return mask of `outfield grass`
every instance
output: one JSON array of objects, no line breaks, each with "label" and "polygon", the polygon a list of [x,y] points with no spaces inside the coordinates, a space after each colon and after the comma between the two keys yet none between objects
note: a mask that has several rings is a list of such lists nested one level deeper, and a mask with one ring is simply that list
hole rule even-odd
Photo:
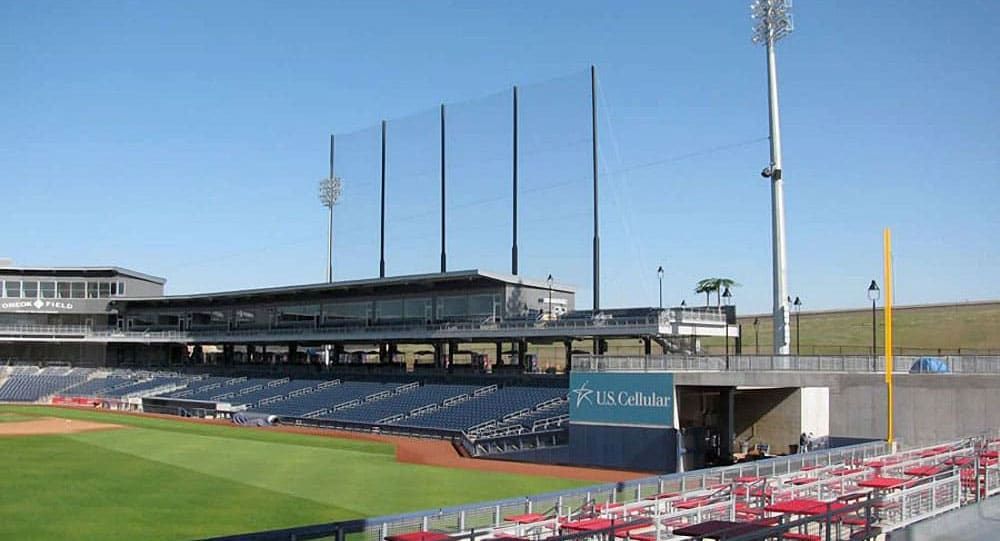
[{"label": "outfield grass", "polygon": [[0,539],[120,540],[155,539],[187,539],[402,512],[559,489],[588,484],[578,481],[396,463],[392,445],[143,417],[109,415],[90,411],[40,407],[0,406],[0,418],[7,414],[85,419],[127,425],[128,429],[45,436],[0,437],[0,455],[8,466],[0,477]]}]

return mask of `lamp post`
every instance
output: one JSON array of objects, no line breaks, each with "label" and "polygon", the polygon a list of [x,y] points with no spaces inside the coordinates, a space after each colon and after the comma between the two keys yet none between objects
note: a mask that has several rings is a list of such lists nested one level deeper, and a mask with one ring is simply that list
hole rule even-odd
[{"label": "lamp post", "polygon": [[755,317],[753,324],[755,335],[755,355],[760,355],[759,338],[759,319]]},{"label": "lamp post", "polygon": [[553,279],[551,274],[549,274],[546,281],[548,288],[548,319],[550,322],[553,318],[552,293]]},{"label": "lamp post", "polygon": [[875,280],[872,280],[867,290],[867,296],[872,305],[872,344],[871,348],[872,354],[872,372],[876,370],[877,361],[878,357],[877,352],[877,331],[876,308],[876,304],[880,297],[880,289]]},{"label": "lamp post", "polygon": [[657,275],[659,283],[659,309],[663,309],[663,292],[662,287],[664,274],[664,270],[662,266],[659,266],[657,270]]},{"label": "lamp post", "polygon": [[731,305],[732,294],[729,287],[726,287],[722,295],[726,309],[724,314],[725,336],[725,346],[726,368],[728,371],[729,367],[729,325],[728,318],[729,308]]},{"label": "lamp post", "polygon": [[800,318],[801,306],[802,304],[798,295],[794,300],[792,304],[795,311],[796,319],[795,318],[796,334],[796,355],[799,356],[801,355],[800,344],[801,346],[800,337]]},{"label": "lamp post", "polygon": [[786,296],[787,271],[786,260],[782,157],[775,48],[776,42],[794,30],[790,12],[791,0],[754,0],[751,6],[752,17],[756,22],[753,31],[752,41],[756,44],[764,44],[766,48],[768,87],[770,150],[770,163],[760,174],[771,181],[771,204],[773,308],[773,346],[775,354],[784,355],[789,354],[789,317]]}]

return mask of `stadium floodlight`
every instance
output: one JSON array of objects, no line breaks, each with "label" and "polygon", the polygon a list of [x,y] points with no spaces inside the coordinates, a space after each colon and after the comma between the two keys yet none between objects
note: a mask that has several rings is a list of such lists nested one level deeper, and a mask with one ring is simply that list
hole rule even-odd
[{"label": "stadium floodlight", "polygon": [[332,264],[333,244],[333,215],[334,207],[338,202],[342,193],[342,183],[341,178],[332,175],[319,181],[319,199],[323,206],[329,210],[328,241],[327,282],[333,282],[333,268]]},{"label": "stadium floodlight", "polygon": [[753,43],[766,45],[768,81],[769,123],[770,145],[770,164],[760,174],[771,180],[772,214],[773,332],[774,354],[789,355],[790,336],[789,313],[787,300],[787,276],[785,234],[785,225],[780,128],[775,53],[775,43],[792,32],[791,0],[755,0],[751,5],[751,16],[756,21],[753,31]]}]

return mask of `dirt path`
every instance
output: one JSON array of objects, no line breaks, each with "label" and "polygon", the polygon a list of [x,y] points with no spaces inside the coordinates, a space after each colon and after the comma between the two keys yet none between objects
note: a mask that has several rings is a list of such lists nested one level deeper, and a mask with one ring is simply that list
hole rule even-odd
[{"label": "dirt path", "polygon": [[554,465],[472,458],[461,456],[448,440],[383,435],[369,433],[283,425],[267,427],[249,427],[233,425],[229,420],[188,418],[164,414],[121,412],[69,406],[51,406],[72,409],[85,409],[89,411],[98,411],[111,417],[121,415],[162,418],[176,421],[227,426],[234,430],[264,430],[384,443],[394,445],[398,462],[455,468],[528,475],[545,476],[597,482],[615,482],[647,477],[649,473]]},{"label": "dirt path", "polygon": [[11,436],[66,434],[100,430],[125,428],[124,426],[115,424],[44,417],[31,420],[16,421],[0,423],[0,437]]}]

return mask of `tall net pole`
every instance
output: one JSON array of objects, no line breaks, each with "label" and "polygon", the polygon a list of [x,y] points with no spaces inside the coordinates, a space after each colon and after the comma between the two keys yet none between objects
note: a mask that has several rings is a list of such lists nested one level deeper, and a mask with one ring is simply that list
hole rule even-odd
[{"label": "tall net pole", "polygon": [[783,191],[781,144],[775,49],[775,43],[793,30],[792,18],[790,12],[791,0],[755,0],[751,6],[752,17],[755,21],[753,43],[765,45],[767,58],[770,147],[770,165],[761,173],[771,181],[772,218],[773,326],[773,350],[775,354],[786,355],[790,353],[790,331],[787,295],[787,279],[784,200]]}]

